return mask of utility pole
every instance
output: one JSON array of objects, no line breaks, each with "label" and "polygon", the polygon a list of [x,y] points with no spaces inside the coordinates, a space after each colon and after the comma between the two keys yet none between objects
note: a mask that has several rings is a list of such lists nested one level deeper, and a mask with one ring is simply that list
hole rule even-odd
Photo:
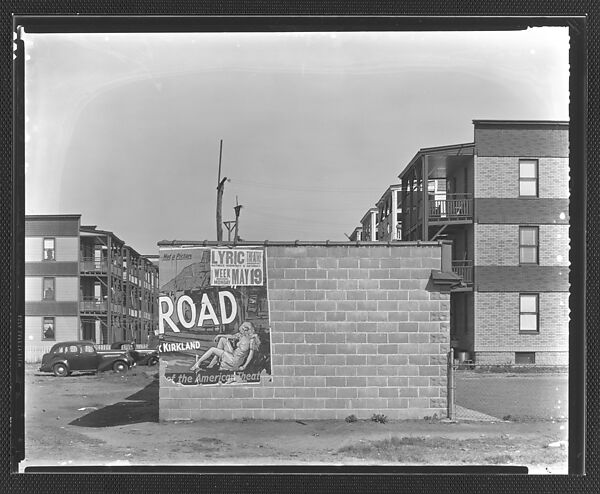
[{"label": "utility pole", "polygon": [[217,241],[222,241],[223,234],[222,225],[222,201],[224,189],[225,182],[227,181],[227,177],[221,178],[221,167],[222,151],[223,141],[221,138],[220,143],[219,162],[217,188],[217,198],[216,215],[217,237]]},{"label": "utility pole", "polygon": [[239,239],[239,234],[238,236],[239,230],[239,218],[241,207],[243,206],[238,204],[238,199],[236,195],[236,206],[234,207],[235,213],[235,228],[234,243],[236,243]]}]

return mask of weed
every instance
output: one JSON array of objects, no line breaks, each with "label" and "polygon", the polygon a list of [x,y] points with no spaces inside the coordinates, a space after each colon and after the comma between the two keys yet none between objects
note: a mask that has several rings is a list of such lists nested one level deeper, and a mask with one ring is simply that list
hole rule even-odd
[{"label": "weed", "polygon": [[387,417],[383,414],[373,414],[371,418],[372,421],[377,422],[383,424],[387,423]]},{"label": "weed", "polygon": [[345,421],[349,423],[357,422],[358,420],[357,418],[353,413],[345,418]]},{"label": "weed", "polygon": [[503,416],[502,420],[505,421],[510,421],[511,419],[511,415],[509,414],[504,416]]}]

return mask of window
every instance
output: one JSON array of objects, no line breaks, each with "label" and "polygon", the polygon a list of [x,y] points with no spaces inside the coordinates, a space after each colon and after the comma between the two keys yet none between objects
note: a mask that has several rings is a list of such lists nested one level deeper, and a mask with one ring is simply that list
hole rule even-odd
[{"label": "window", "polygon": [[535,364],[535,352],[515,352],[515,364]]},{"label": "window", "polygon": [[519,328],[521,332],[539,332],[539,298],[538,294],[520,294],[520,308],[519,312],[520,316],[520,326]]},{"label": "window", "polygon": [[538,264],[538,241],[539,227],[520,227],[519,232],[520,264]]},{"label": "window", "polygon": [[55,260],[55,239],[53,238],[44,238],[43,241],[43,258],[45,261],[50,260]]},{"label": "window", "polygon": [[538,197],[538,160],[519,160],[519,195],[522,197]]},{"label": "window", "polygon": [[43,300],[55,300],[55,278],[43,278]]},{"label": "window", "polygon": [[42,336],[42,340],[55,340],[55,317],[43,317]]}]

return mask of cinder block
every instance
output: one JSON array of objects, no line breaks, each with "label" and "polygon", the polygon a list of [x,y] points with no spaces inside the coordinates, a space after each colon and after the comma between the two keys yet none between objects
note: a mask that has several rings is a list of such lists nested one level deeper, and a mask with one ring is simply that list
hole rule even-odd
[{"label": "cinder block", "polygon": [[377,305],[378,311],[385,312],[389,312],[396,313],[398,310],[399,301],[395,300],[390,301],[388,300],[380,300]]},{"label": "cinder block", "polygon": [[382,355],[374,354],[376,355],[369,354],[364,356],[366,359],[366,365],[371,366],[375,366],[388,365],[388,360],[389,356],[387,355]]},{"label": "cinder block", "polygon": [[367,376],[367,386],[369,387],[374,386],[379,387],[383,387],[387,386],[387,377],[385,376]]},{"label": "cinder block", "polygon": [[310,268],[306,269],[306,279],[326,279],[327,277],[327,271],[323,269],[313,268]]},{"label": "cinder block", "polygon": [[409,378],[405,377],[390,376],[389,378],[388,376],[388,384],[389,386],[400,387],[407,387],[409,384],[408,379]]},{"label": "cinder block", "polygon": [[[346,335],[343,333],[339,333],[335,332],[337,333],[326,333],[325,335],[325,339],[326,343],[344,343],[346,339]],[[336,353],[334,352],[327,352],[330,353]]]},{"label": "cinder block", "polygon": [[432,378],[420,376],[416,377],[413,376],[408,378],[408,386],[412,388],[416,388],[420,387],[429,386],[431,379]]},{"label": "cinder block", "polygon": [[343,312],[347,312],[356,311],[357,302],[356,301],[348,300],[341,300],[337,302],[337,307],[335,308],[339,311]]},{"label": "cinder block", "polygon": [[345,280],[349,279],[349,270],[347,269],[329,269],[327,272],[328,280]]},{"label": "cinder block", "polygon": [[346,313],[342,311],[334,311],[330,312],[326,312],[326,320],[329,321],[345,321],[346,319]]},{"label": "cinder block", "polygon": [[349,343],[366,343],[367,341],[367,333],[348,333],[344,336],[346,337],[346,342]]},{"label": "cinder block", "polygon": [[[404,301],[408,300],[409,294],[409,290],[391,290],[385,292],[388,300],[395,300]],[[400,311],[403,308],[399,307]]]},{"label": "cinder block", "polygon": [[381,260],[376,258],[361,258],[359,261],[359,267],[365,269],[371,269],[380,268],[381,262]]},{"label": "cinder block", "polygon": [[320,300],[316,302],[315,306],[315,310],[320,311],[328,312],[335,311],[336,307],[336,301],[332,301]]},{"label": "cinder block", "polygon": [[315,389],[315,393],[317,398],[335,398],[336,396],[336,388],[332,387],[323,387],[321,388],[317,388]]},{"label": "cinder block", "polygon": [[398,396],[398,388],[396,387],[382,387],[384,388],[379,388],[379,397],[382,398],[397,398]]},{"label": "cinder block", "polygon": [[418,396],[421,397],[438,397],[440,396],[440,392],[439,388],[421,387],[417,389],[419,393]]},{"label": "cinder block", "polygon": [[284,333],[284,343],[304,343],[304,334],[302,333],[297,333],[293,332],[295,333]]},{"label": "cinder block", "polygon": [[377,350],[379,354],[397,354],[399,351],[399,346],[396,344],[381,344],[377,345]]},{"label": "cinder block", "polygon": [[338,366],[346,365],[346,360],[347,356],[345,355],[331,355],[327,354],[329,355],[324,355],[325,361],[325,365],[337,367]]},{"label": "cinder block", "polygon": [[389,343],[409,343],[409,334],[407,333],[389,333],[388,335],[388,339]]},{"label": "cinder block", "polygon": [[357,352],[357,344],[349,343],[339,343],[341,344],[337,344],[337,353],[340,354],[356,354]]},{"label": "cinder block", "polygon": [[387,357],[387,364],[390,365],[398,366],[403,365],[407,365],[408,363],[409,356],[408,355],[400,354],[389,354],[391,355],[384,356],[382,357]]},{"label": "cinder block", "polygon": [[307,290],[303,299],[308,300],[321,301],[325,300],[325,292],[321,290],[315,290],[317,289],[313,290]]},{"label": "cinder block", "polygon": [[[307,321],[303,322],[296,322],[293,327],[294,327],[294,331],[299,332],[305,333],[310,332],[315,332],[316,330],[316,322],[310,321]],[[308,313],[303,313],[306,314]]]},{"label": "cinder block", "polygon": [[304,335],[306,343],[313,344],[317,344],[324,343],[325,341],[325,333],[320,333],[315,332],[311,333],[305,333]]},{"label": "cinder block", "polygon": [[418,389],[413,387],[399,387],[397,388],[398,392],[398,396],[401,397],[418,397]]},{"label": "cinder block", "polygon": [[346,378],[351,377],[357,376],[358,372],[357,373],[358,366],[338,365],[340,366],[336,366],[335,376],[342,376]]},{"label": "cinder block", "polygon": [[429,365],[421,365],[423,366],[419,366],[419,375],[424,376],[440,376],[441,366]]},{"label": "cinder block", "polygon": [[[303,365],[305,364],[305,355],[301,354],[299,355],[283,355],[283,360],[282,365],[290,366]],[[278,365],[280,362],[278,361],[277,361]]]},{"label": "cinder block", "polygon": [[343,279],[337,281],[338,289],[338,290],[349,291],[354,290],[358,290],[358,279]]},{"label": "cinder block", "polygon": [[317,282],[317,289],[320,290],[337,290],[338,288],[338,281],[335,279],[318,279]]},{"label": "cinder block", "polygon": [[367,296],[367,300],[373,300],[380,301],[387,300],[387,295],[385,291],[375,290],[368,290],[366,293]]},{"label": "cinder block", "polygon": [[428,355],[410,355],[408,358],[409,363],[412,365],[429,365],[430,363],[430,356]]},{"label": "cinder block", "polygon": [[371,322],[387,322],[387,313],[385,312],[370,311],[369,313],[368,311],[368,321]]},{"label": "cinder block", "polygon": [[317,260],[318,259],[306,257],[308,258],[301,258],[297,259],[296,266],[294,267],[301,268],[317,268]]},{"label": "cinder block", "polygon": [[387,407],[390,409],[407,409],[408,407],[408,399],[404,398],[391,398],[387,400]]},{"label": "cinder block", "polygon": [[379,284],[378,280],[374,279],[359,279],[358,282],[358,289],[361,290],[378,290],[379,288]]},{"label": "cinder block", "polygon": [[326,313],[322,311],[309,311],[311,312],[306,312],[304,313],[304,317],[305,321],[309,322],[320,321],[325,321],[325,315]]},{"label": "cinder block", "polygon": [[328,300],[333,300],[337,301],[342,300],[346,300],[346,292],[337,290],[329,290],[325,291],[325,299]]},{"label": "cinder block", "polygon": [[293,281],[295,281],[295,289],[300,290],[315,290],[316,286],[317,280],[312,280],[298,279]]},{"label": "cinder block", "polygon": [[339,268],[358,268],[359,264],[359,262],[358,258],[341,258],[338,260],[338,264]]},{"label": "cinder block", "polygon": [[327,365],[323,366],[319,366],[315,367],[315,370],[316,376],[335,376],[336,366],[330,365]]},{"label": "cinder block", "polygon": [[325,376],[306,376],[305,379],[305,386],[307,387],[311,387],[316,388],[325,386],[326,380]]},{"label": "cinder block", "polygon": [[357,303],[357,310],[360,311],[376,311],[377,309],[377,303],[379,302],[372,300],[358,300]]},{"label": "cinder block", "polygon": [[414,289],[414,290],[409,291],[409,300],[428,300],[429,298],[429,293],[423,290]]},{"label": "cinder block", "polygon": [[336,398],[346,398],[344,399],[352,398],[356,398],[358,397],[357,390],[356,388],[349,387],[347,388],[337,388],[336,393]]},{"label": "cinder block", "polygon": [[[364,398],[369,399],[378,397],[378,387],[360,387],[357,391],[359,399]],[[360,407],[362,408],[366,408],[369,406],[364,406],[366,407]]]},{"label": "cinder block", "polygon": [[323,365],[329,364],[327,361],[328,358],[334,356],[326,355],[314,354],[314,352],[304,354],[305,361],[306,365],[318,366]]},{"label": "cinder block", "polygon": [[[390,278],[390,269],[370,269],[369,272],[369,276],[371,279],[382,280],[389,280]],[[359,281],[359,285],[360,287],[360,283]],[[380,288],[384,288],[382,287],[380,286]]]},{"label": "cinder block", "polygon": [[316,366],[305,365],[303,366],[295,366],[295,375],[300,376],[312,376],[316,375]]},{"label": "cinder block", "polygon": [[357,397],[360,392],[360,388],[364,388],[366,386],[367,378],[364,376],[349,376],[346,378],[347,386],[357,388]]}]

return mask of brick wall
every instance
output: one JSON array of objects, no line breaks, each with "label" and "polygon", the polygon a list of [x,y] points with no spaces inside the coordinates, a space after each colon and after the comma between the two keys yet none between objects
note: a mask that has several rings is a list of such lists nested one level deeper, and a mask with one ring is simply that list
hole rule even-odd
[{"label": "brick wall", "polygon": [[[478,363],[514,363],[514,351],[520,351],[527,352],[536,351],[536,363],[538,363],[537,353],[551,352],[568,356],[569,322],[569,292],[539,292],[539,334],[519,334],[519,292],[476,292],[474,296],[475,300],[475,323],[477,330],[475,338],[475,349]],[[503,354],[502,359],[509,359],[505,362],[491,362],[492,357],[483,353],[495,353],[497,358]]]},{"label": "brick wall", "polygon": [[[503,224],[475,224],[475,266],[514,266],[519,265],[519,225]],[[539,265],[544,266],[568,266],[569,252],[569,225],[539,225]]]},{"label": "brick wall", "polygon": [[489,124],[479,124],[475,122],[475,132],[476,154],[480,156],[561,157],[567,157],[569,152],[569,132],[568,125],[536,123],[526,125],[513,122]]},{"label": "brick wall", "polygon": [[474,219],[476,223],[485,224],[565,224],[569,224],[569,199],[551,199],[547,198],[535,199],[513,198],[480,198],[474,200]]},{"label": "brick wall", "polygon": [[269,287],[272,352],[272,377],[265,377],[260,384],[239,386],[184,386],[167,381],[161,366],[160,393],[160,415],[162,420],[193,419],[227,419],[247,417],[269,419],[305,419],[344,418],[351,414],[367,419],[374,413],[383,413],[391,418],[418,418],[435,413],[444,417],[446,410],[446,353],[449,349],[449,295],[435,290],[430,281],[431,270],[441,268],[441,246],[430,244],[420,246],[399,243],[392,246],[267,246],[267,276]]},{"label": "brick wall", "polygon": [[[519,157],[501,156],[475,156],[475,187],[474,198],[519,198]],[[568,158],[543,158],[538,158],[538,171],[539,181],[538,186],[539,198],[560,198],[565,199],[569,197],[569,169]],[[522,155],[523,159],[529,155]]]}]

